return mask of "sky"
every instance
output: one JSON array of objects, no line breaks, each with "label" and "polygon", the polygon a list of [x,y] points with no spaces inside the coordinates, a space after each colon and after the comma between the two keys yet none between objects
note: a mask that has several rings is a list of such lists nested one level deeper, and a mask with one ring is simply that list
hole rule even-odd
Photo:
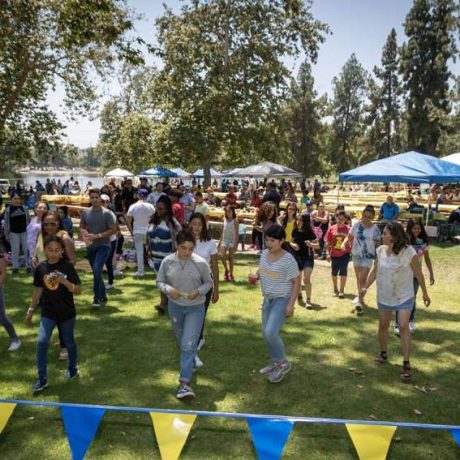
[{"label": "sky", "polygon": [[[353,52],[364,68],[370,72],[375,65],[380,65],[382,49],[389,33],[394,26],[400,45],[405,38],[403,24],[412,4],[412,0],[314,0],[311,10],[314,17],[328,24],[332,33],[326,37],[326,41],[320,46],[318,60],[312,67],[316,90],[320,95],[326,92],[332,95],[332,79],[339,74],[344,64]],[[73,121],[66,119],[62,106],[63,92],[62,87],[58,85],[57,90],[48,95],[48,102],[51,109],[56,112],[59,118],[67,127],[65,131],[68,142],[82,148],[96,146],[100,127],[99,121],[83,118]],[[128,5],[144,17],[135,24],[137,33],[146,41],[151,43],[155,41],[154,20],[164,12],[162,2],[154,0],[128,0]],[[103,100],[117,93],[120,88],[115,81],[101,88],[104,92]],[[178,13],[182,2],[177,0],[163,2]],[[286,61],[286,65],[295,73],[302,58],[297,61]],[[455,73],[460,74],[460,62],[453,67]]]}]

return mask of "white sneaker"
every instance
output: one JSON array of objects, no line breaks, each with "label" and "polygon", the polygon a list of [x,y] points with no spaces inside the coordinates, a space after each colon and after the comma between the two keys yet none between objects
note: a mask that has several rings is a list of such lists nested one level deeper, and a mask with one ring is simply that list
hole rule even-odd
[{"label": "white sneaker", "polygon": [[410,332],[414,332],[416,329],[416,325],[414,321],[410,322],[409,323],[409,328]]},{"label": "white sneaker", "polygon": [[105,289],[108,290],[112,289],[114,287],[113,284],[106,283],[105,285]]},{"label": "white sneaker", "polygon": [[400,334],[399,327],[396,323],[394,326],[394,334],[397,336],[401,335]]},{"label": "white sneaker", "polygon": [[205,344],[205,340],[203,337],[201,340],[200,338],[197,348],[198,351],[202,349]]},{"label": "white sneaker", "polygon": [[117,270],[115,271],[114,272],[114,276],[123,276],[123,271]]},{"label": "white sneaker", "polygon": [[134,278],[143,278],[145,275],[146,274],[136,271],[133,275]]},{"label": "white sneaker", "polygon": [[8,351],[14,352],[20,348],[22,344],[20,339],[16,339],[18,340],[12,340],[8,349]]},{"label": "white sneaker", "polygon": [[203,363],[197,354],[195,357],[195,368],[199,368],[203,367]]},{"label": "white sneaker", "polygon": [[352,304],[355,306],[356,306],[360,305],[361,307],[361,303],[360,300],[358,296],[357,296],[352,300]]}]

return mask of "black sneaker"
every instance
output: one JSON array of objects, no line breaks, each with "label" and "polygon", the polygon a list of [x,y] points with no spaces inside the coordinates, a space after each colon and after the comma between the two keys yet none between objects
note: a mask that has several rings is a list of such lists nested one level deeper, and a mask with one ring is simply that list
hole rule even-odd
[{"label": "black sneaker", "polygon": [[40,380],[40,377],[32,387],[32,390],[34,394],[40,393],[42,391],[46,388],[48,387],[48,383],[47,379],[41,378]]},{"label": "black sneaker", "polygon": [[26,270],[27,273],[31,273],[32,271],[31,267],[27,267]]},{"label": "black sneaker", "polygon": [[14,268],[12,271],[13,274],[18,274],[18,269]]}]

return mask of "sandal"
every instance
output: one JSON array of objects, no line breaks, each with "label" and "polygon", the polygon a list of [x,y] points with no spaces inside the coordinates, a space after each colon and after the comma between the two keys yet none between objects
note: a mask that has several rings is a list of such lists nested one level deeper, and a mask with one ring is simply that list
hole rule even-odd
[{"label": "sandal", "polygon": [[404,381],[409,381],[411,378],[411,369],[409,361],[403,361],[403,366],[400,375],[401,380]]},{"label": "sandal", "polygon": [[378,357],[374,359],[374,364],[378,365],[382,365],[386,363],[387,363],[388,359],[387,352],[385,351],[381,351],[379,356]]}]

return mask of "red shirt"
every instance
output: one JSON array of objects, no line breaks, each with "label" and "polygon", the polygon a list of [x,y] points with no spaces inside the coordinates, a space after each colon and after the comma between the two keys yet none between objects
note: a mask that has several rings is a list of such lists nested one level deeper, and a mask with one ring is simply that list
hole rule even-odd
[{"label": "red shirt", "polygon": [[344,240],[347,236],[350,230],[350,227],[346,225],[340,227],[336,224],[328,228],[328,229],[324,237],[324,240],[330,243],[332,257],[340,257],[350,252],[350,248],[348,244],[346,249],[342,251],[341,246]]},{"label": "red shirt", "polygon": [[237,202],[237,195],[233,193],[227,193],[225,196],[226,205],[228,205],[235,206]]},{"label": "red shirt", "polygon": [[258,194],[257,196],[251,198],[250,206],[258,208],[262,205],[262,196],[261,198]]},{"label": "red shirt", "polygon": [[184,205],[180,202],[179,202],[172,204],[173,214],[174,216],[181,225],[183,225],[185,221],[185,209]]}]

